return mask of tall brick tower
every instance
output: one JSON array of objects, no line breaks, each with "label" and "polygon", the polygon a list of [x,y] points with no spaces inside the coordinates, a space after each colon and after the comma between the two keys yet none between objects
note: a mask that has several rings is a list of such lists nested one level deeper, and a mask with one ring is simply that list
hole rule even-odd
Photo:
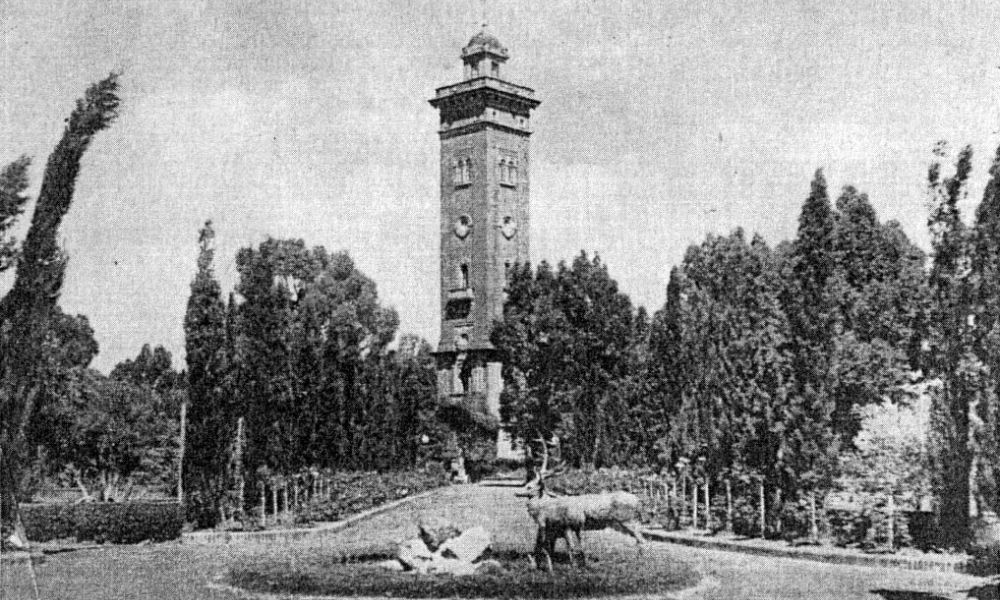
[{"label": "tall brick tower", "polygon": [[502,66],[508,58],[508,50],[484,28],[463,49],[464,81],[437,89],[430,104],[440,111],[441,257],[441,335],[437,352],[439,401],[464,408],[481,426],[498,431],[498,454],[505,454],[504,436],[499,429],[499,399],[502,386],[501,365],[489,340],[493,321],[502,318],[507,272],[515,263],[528,261],[530,111],[540,105],[532,89],[507,82],[502,76]]}]

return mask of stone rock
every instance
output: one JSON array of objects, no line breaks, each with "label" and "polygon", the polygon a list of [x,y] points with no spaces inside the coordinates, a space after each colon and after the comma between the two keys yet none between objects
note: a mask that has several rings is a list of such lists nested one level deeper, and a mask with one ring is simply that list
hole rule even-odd
[{"label": "stone rock", "polygon": [[456,576],[465,576],[474,574],[478,565],[451,558],[447,558],[436,555],[427,572],[435,574],[444,574]]},{"label": "stone rock", "polygon": [[488,559],[474,564],[475,568],[475,574],[480,575],[503,575],[507,571],[499,561],[491,559]]},{"label": "stone rock", "polygon": [[401,571],[405,570],[405,567],[401,561],[397,560],[386,560],[378,563],[377,562],[377,566],[386,570],[393,571]]},{"label": "stone rock", "polygon": [[485,528],[478,526],[466,530],[457,537],[448,540],[440,546],[436,554],[444,558],[451,558],[466,563],[471,563],[480,557],[491,544],[491,535]]},{"label": "stone rock", "polygon": [[454,524],[447,520],[439,517],[431,516],[422,516],[419,521],[418,526],[420,539],[424,542],[431,552],[437,551],[441,545],[448,540],[459,536],[462,532]]},{"label": "stone rock", "polygon": [[397,559],[406,570],[413,570],[422,573],[426,572],[434,556],[422,539],[416,538],[401,543],[397,551]]}]

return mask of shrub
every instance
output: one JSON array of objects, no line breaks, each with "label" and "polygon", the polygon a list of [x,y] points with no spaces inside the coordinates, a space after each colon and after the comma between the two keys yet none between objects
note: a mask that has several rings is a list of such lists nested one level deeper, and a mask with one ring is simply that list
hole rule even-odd
[{"label": "shrub", "polygon": [[[796,501],[786,501],[783,505],[780,513],[782,528],[781,537],[789,541],[811,537],[812,515],[811,505],[807,496]],[[816,522],[819,536],[825,536],[830,530],[830,522],[821,507],[817,505],[816,514]]]},{"label": "shrub", "polygon": [[760,534],[760,513],[758,505],[747,497],[741,496],[734,496],[733,503],[733,530],[735,534],[750,537],[758,537]]},{"label": "shrub", "polygon": [[546,487],[555,493],[567,495],[575,495],[624,490],[631,490],[637,486],[639,478],[642,474],[634,471],[614,467],[610,468],[575,470],[571,470],[546,480]]},{"label": "shrub", "polygon": [[854,546],[863,544],[871,525],[870,515],[866,512],[861,510],[827,509],[827,514],[830,525],[830,532],[835,544],[839,546]]},{"label": "shrub", "polygon": [[22,517],[29,540],[41,542],[57,539],[74,538],[78,541],[89,540],[99,542],[122,543],[135,543],[146,540],[161,541],[179,538],[183,524],[183,509],[178,502],[130,502],[126,503],[48,504],[23,505],[21,509]]},{"label": "shrub", "polygon": [[447,474],[440,470],[434,471],[405,471],[384,473],[368,472],[343,472],[334,474],[330,483],[331,493],[329,499],[316,499],[297,512],[295,519],[297,523],[306,523],[320,521],[335,521],[380,505],[447,484]]},{"label": "shrub", "polygon": [[[854,546],[869,549],[885,546],[888,535],[888,515],[882,507],[867,503],[854,510],[845,509],[827,510],[830,532],[836,544],[842,546]],[[893,544],[896,549],[912,545],[913,541],[909,533],[909,522],[911,514],[900,511],[895,513],[893,524]]]},{"label": "shrub", "polygon": [[1000,574],[1000,543],[996,543],[989,545],[978,545],[974,546],[969,550],[972,557],[969,563],[969,569],[970,573],[982,576],[996,575]]}]

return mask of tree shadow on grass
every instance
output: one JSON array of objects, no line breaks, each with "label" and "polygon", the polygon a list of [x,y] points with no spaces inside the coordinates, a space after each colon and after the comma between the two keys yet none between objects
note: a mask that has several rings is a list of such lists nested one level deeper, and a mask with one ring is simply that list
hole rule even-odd
[{"label": "tree shadow on grass", "polygon": [[[938,594],[926,592],[905,590],[898,590],[876,589],[871,592],[880,595],[886,600],[948,600],[948,598]],[[1000,581],[988,584],[974,587],[968,590],[963,590],[967,595],[968,598],[976,600],[1000,600]]]},{"label": "tree shadow on grass", "polygon": [[998,579],[989,584],[974,587],[967,591],[969,598],[973,598],[976,600],[1000,600],[1000,579]]},{"label": "tree shadow on grass", "polygon": [[898,590],[876,589],[871,592],[881,596],[886,600],[949,600],[947,597],[932,593],[926,592],[903,590]]}]

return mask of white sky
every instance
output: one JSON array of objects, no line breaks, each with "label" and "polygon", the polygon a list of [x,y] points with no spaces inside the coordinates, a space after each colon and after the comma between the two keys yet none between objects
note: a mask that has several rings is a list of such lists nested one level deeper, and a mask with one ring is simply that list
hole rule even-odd
[{"label": "white sky", "polygon": [[[206,218],[214,219],[218,238],[217,273],[227,291],[235,283],[235,251],[272,235],[348,251],[401,314],[401,331],[418,333],[435,343],[438,329],[438,149],[436,112],[426,103],[435,88],[460,80],[459,50],[478,29],[482,10],[479,0],[394,2],[34,0],[5,0],[0,41],[0,162],[24,153],[34,156],[33,189],[76,97],[112,69],[124,68],[122,117],[88,151],[72,208],[61,231],[71,260],[61,303],[67,311],[89,315],[102,351],[94,366],[106,371],[147,343],[165,345],[178,358],[183,357],[183,313],[195,267],[197,229]],[[987,162],[1000,142],[1000,11],[994,1],[611,2],[489,2],[490,30],[510,48],[507,79],[535,88],[543,102],[536,112],[532,142],[532,253],[534,260],[570,258],[582,249],[600,252],[624,291],[653,311],[662,304],[669,268],[708,231],[725,232],[738,225],[763,233],[772,244],[791,236],[814,169],[824,167],[833,190],[850,183],[869,193],[882,219],[898,219],[913,238],[926,247],[924,178],[935,140],[972,144],[977,152],[973,206],[981,194]]]}]

